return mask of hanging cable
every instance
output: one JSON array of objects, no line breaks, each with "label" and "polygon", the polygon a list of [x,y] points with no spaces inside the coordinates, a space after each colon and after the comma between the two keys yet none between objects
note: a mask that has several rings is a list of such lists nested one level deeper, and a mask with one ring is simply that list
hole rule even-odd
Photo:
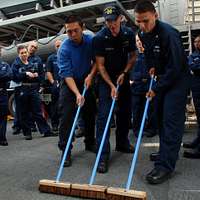
[{"label": "hanging cable", "polygon": [[43,45],[47,45],[48,44],[53,40],[59,36],[60,34],[58,33],[47,41],[48,42],[40,42],[39,39],[39,31],[41,27],[42,26],[39,26],[35,24],[32,24],[28,26],[21,37],[16,38],[16,40],[13,40],[12,44],[6,47],[7,46],[2,46],[3,49],[7,51],[8,51],[16,47],[17,45],[17,43],[22,43],[22,42],[30,29],[32,28],[36,28],[36,40],[39,44]]}]

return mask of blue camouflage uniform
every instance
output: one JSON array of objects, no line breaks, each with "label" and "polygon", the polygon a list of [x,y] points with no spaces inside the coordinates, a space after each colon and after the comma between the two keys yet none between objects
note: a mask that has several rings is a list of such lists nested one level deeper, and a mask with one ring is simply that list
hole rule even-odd
[{"label": "blue camouflage uniform", "polygon": [[[43,66],[41,58],[37,55],[30,55],[28,58],[28,62],[32,63],[33,64],[37,67],[37,65],[40,69],[41,71],[41,75],[42,73]],[[43,79],[44,78],[40,79],[43,80]],[[44,77],[44,74],[43,75]]]},{"label": "blue camouflage uniform", "polygon": [[[142,118],[146,101],[146,93],[148,90],[150,82],[150,78],[145,61],[144,54],[145,53],[138,53],[137,59],[135,64],[132,70],[131,69],[130,80],[134,82],[131,86],[132,100],[132,108],[133,128],[133,132],[137,138],[137,136],[138,136]],[[150,103],[147,115],[147,118],[145,126],[146,135],[150,137],[151,137],[157,134],[157,106],[158,108],[156,97]]]},{"label": "blue camouflage uniform", "polygon": [[[13,80],[16,82],[21,82],[22,84],[21,86],[16,88],[16,91],[18,99],[20,106],[21,124],[23,132],[25,136],[30,136],[31,134],[31,126],[32,122],[30,120],[30,114],[37,125],[41,134],[44,134],[44,136],[47,136],[51,134],[50,132],[50,128],[46,121],[42,115],[41,104],[41,100],[39,94],[39,88],[40,84],[44,79],[44,72],[43,67],[40,61],[37,57],[30,57],[29,59],[29,63],[27,64],[22,63],[22,62],[19,57],[17,57],[12,65],[13,73]],[[33,72],[37,72],[38,73],[38,77],[31,79],[28,78],[26,74],[27,71]]]},{"label": "blue camouflage uniform", "polygon": [[57,53],[53,53],[48,57],[46,65],[47,72],[51,72],[52,76],[53,76],[54,82],[51,86],[51,89],[50,87],[52,98],[51,98],[50,113],[51,123],[53,128],[57,128],[59,123],[58,108],[59,90],[60,81],[59,70],[57,62]]},{"label": "blue camouflage uniform", "polygon": [[[94,38],[94,44],[95,56],[99,56],[104,57],[105,61],[104,66],[113,83],[116,84],[117,79],[124,70],[127,64],[128,58],[129,53],[136,51],[135,42],[135,35],[133,31],[129,28],[122,25],[120,29],[120,32],[117,37],[113,37],[110,31],[107,27],[103,27],[96,35]],[[119,94],[117,102],[116,117],[116,149],[119,148],[129,149],[130,145],[129,138],[128,140],[129,125],[131,114],[131,94],[128,74],[124,79],[124,83],[120,86],[119,90]],[[99,148],[101,141],[102,137],[109,113],[112,101],[111,94],[111,90],[109,85],[104,81],[102,77],[99,77],[98,84],[98,93],[99,97],[98,108],[97,125],[96,130],[97,144]],[[110,151],[110,144],[109,140],[110,134],[110,130],[108,130],[107,136],[105,142],[102,153],[101,160],[107,159],[109,155]]]},{"label": "blue camouflage uniform", "polygon": [[7,118],[8,106],[8,95],[6,90],[8,81],[11,80],[12,76],[12,72],[10,66],[6,63],[4,61],[0,60],[0,144],[2,145],[6,145],[7,141],[6,136]]},{"label": "blue camouflage uniform", "polygon": [[195,108],[198,124],[197,140],[200,142],[200,54],[199,50],[195,50],[189,57],[189,65],[190,69],[193,73],[191,80],[191,87],[193,100]]},{"label": "blue camouflage uniform", "polygon": [[142,53],[138,53],[135,65],[131,71],[130,76],[130,80],[134,82],[131,84],[132,102],[132,109],[133,127],[133,131],[136,136],[138,136],[140,126],[142,117],[143,116],[145,101],[146,103],[146,92],[148,91],[149,75],[147,68],[145,64],[144,58],[144,54]]},{"label": "blue camouflage uniform", "polygon": [[[20,98],[18,96],[19,92],[16,91],[19,89],[15,88],[15,100],[16,108],[15,112],[14,127],[16,127],[18,130],[19,132],[21,129],[21,118],[20,109],[21,111],[20,104],[19,100]],[[28,61],[34,63],[34,65],[38,65],[42,66],[42,61],[40,57],[35,55],[31,55],[33,56],[29,56]],[[36,129],[35,122],[33,121],[32,114],[30,113],[28,114],[26,115],[28,115],[31,128]],[[16,59],[20,60],[19,58]]]},{"label": "blue camouflage uniform", "polygon": [[189,70],[186,57],[179,32],[171,26],[158,20],[157,19],[156,24],[153,30],[149,33],[139,32],[139,36],[143,44],[145,57],[145,61],[147,65],[148,69],[155,67],[157,77],[157,81],[154,85],[152,89],[155,93],[159,102],[159,108],[158,112],[160,141],[160,159],[155,162],[155,168],[165,170],[168,172],[172,172],[175,168],[176,162],[178,157],[178,153],[180,149],[182,138],[184,130],[185,112],[186,103],[189,86],[189,78],[190,80]]},{"label": "blue camouflage uniform", "polygon": [[60,82],[59,70],[58,66],[57,57],[57,53],[54,53],[52,54],[48,57],[46,67],[48,72],[51,72],[53,76],[54,80]]}]

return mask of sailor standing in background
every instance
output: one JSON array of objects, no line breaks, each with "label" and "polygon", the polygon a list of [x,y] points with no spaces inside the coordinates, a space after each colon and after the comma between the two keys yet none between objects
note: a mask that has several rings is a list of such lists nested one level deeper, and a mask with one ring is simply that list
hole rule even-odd
[{"label": "sailor standing in background", "polygon": [[148,82],[150,78],[147,68],[145,64],[144,55],[144,49],[138,35],[136,35],[136,45],[138,50],[137,53],[137,57],[136,62],[130,74],[130,79],[132,98],[132,108],[133,128],[133,132],[136,137],[138,137],[139,131],[144,110],[146,99],[145,95],[148,90]]},{"label": "sailor standing in background", "polygon": [[46,65],[47,73],[47,77],[51,85],[50,89],[51,91],[51,95],[50,114],[52,129],[53,132],[58,132],[59,118],[58,112],[58,108],[59,90],[60,80],[59,73],[58,75],[59,70],[57,62],[57,52],[62,42],[61,40],[56,40],[54,45],[55,47],[56,52],[52,54],[48,57]]},{"label": "sailor standing in background", "polygon": [[16,82],[21,82],[21,86],[17,87],[17,91],[18,101],[20,104],[21,124],[23,132],[24,135],[26,140],[32,140],[31,125],[30,117],[29,117],[31,112],[32,118],[35,122],[36,121],[38,127],[41,134],[45,137],[53,136],[53,135],[50,130],[50,128],[43,116],[42,114],[41,107],[41,100],[39,94],[39,89],[41,81],[43,81],[44,77],[43,69],[41,65],[39,65],[32,63],[28,61],[28,51],[26,46],[21,45],[17,47],[18,55],[19,55],[15,60],[12,66],[13,74],[13,80]]},{"label": "sailor standing in background", "polygon": [[198,126],[196,138],[191,142],[185,143],[183,143],[183,147],[185,148],[194,149],[190,151],[184,151],[184,157],[189,158],[200,158],[200,36],[197,36],[194,41],[194,44],[195,50],[189,57],[189,65],[190,69],[192,72],[191,85],[192,95],[196,113]]},{"label": "sailor standing in background", "polygon": [[[8,104],[8,97],[7,90],[8,81],[10,81],[12,77],[12,72],[10,66],[6,63],[0,59],[0,145],[3,146],[7,146],[8,144],[6,137],[7,120]],[[1,46],[0,48],[0,57],[1,55]]]}]

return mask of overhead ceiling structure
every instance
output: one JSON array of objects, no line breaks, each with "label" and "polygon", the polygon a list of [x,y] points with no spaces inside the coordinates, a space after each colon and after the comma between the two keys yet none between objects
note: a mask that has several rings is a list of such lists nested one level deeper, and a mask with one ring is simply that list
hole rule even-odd
[{"label": "overhead ceiling structure", "polygon": [[[83,20],[86,24],[89,29],[93,31],[97,31],[99,27],[97,26],[96,19],[102,16],[102,11],[105,5],[109,3],[115,3],[121,8],[123,13],[128,19],[133,21],[133,17],[126,10],[133,9],[135,5],[138,0],[93,0],[88,1],[76,0],[20,0],[16,1],[12,0],[0,0],[0,45],[4,46],[8,46],[14,43],[16,44],[36,39],[43,38],[50,36],[56,35],[65,31],[62,29],[65,17],[70,14],[76,14],[80,15]],[[157,0],[151,0],[154,2]]]}]

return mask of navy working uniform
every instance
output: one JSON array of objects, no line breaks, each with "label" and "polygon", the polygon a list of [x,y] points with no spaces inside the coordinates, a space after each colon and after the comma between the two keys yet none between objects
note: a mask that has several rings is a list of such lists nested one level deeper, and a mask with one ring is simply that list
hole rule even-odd
[{"label": "navy working uniform", "polygon": [[150,33],[139,32],[139,35],[144,47],[145,59],[148,68],[155,67],[155,74],[157,77],[157,81],[154,85],[152,89],[155,93],[159,101],[159,108],[158,115],[159,123],[160,145],[159,151],[160,155],[159,159],[156,160],[155,165],[155,169],[161,169],[167,172],[172,172],[175,168],[176,162],[178,157],[178,153],[180,148],[183,134],[184,130],[185,112],[186,103],[189,84],[189,70],[183,46],[181,40],[179,32],[175,29],[169,25],[158,20],[157,20],[154,28]]},{"label": "navy working uniform", "polygon": [[[44,134],[44,136],[49,136],[51,135],[50,128],[46,121],[42,115],[41,106],[41,100],[39,94],[39,88],[40,84],[44,79],[44,75],[43,66],[37,62],[37,58],[29,58],[29,63],[27,64],[22,63],[22,62],[19,57],[17,57],[14,62],[12,66],[13,72],[13,78],[15,82],[21,82],[21,86],[16,88],[16,92],[19,99],[18,99],[20,103],[21,125],[22,126],[23,134],[28,137],[27,138],[31,139],[31,128],[30,113],[37,125],[41,134]],[[25,73],[29,71],[32,72],[36,72],[38,73],[38,77],[31,79],[29,79]]]},{"label": "navy working uniform", "polygon": [[[65,81],[65,78],[73,78],[80,93],[82,93],[84,85],[84,81],[87,76],[90,72],[92,68],[91,62],[93,58],[92,41],[93,36],[89,35],[83,34],[83,40],[81,44],[77,44],[72,40],[68,38],[64,40],[61,46],[58,51],[58,60],[59,74],[61,77],[61,81],[59,101],[59,112],[60,116],[59,129],[59,141],[58,145],[61,151],[64,151],[67,143],[68,139],[73,123],[76,111],[77,110],[76,97],[72,90],[68,86]],[[94,134],[95,130],[95,113],[96,103],[94,94],[90,87],[85,94],[85,102],[81,110],[82,115],[81,115],[85,125],[85,146],[86,150],[90,150],[91,148],[95,146],[95,139]],[[71,145],[69,154],[67,155],[71,155],[72,144]]]},{"label": "navy working uniform", "polygon": [[133,127],[133,131],[137,138],[138,135],[144,110],[146,99],[145,95],[148,90],[149,80],[150,77],[146,66],[143,53],[138,53],[137,57],[136,62],[130,74],[131,87],[132,99],[132,111]]},{"label": "navy working uniform", "polygon": [[57,53],[53,53],[53,54],[49,56],[47,61],[46,66],[47,72],[51,72],[54,80],[54,82],[50,89],[51,91],[51,97],[50,114],[51,122],[53,129],[57,129],[59,123],[58,108],[59,90],[60,81],[59,70],[57,62]]},{"label": "navy working uniform", "polygon": [[[42,75],[42,72],[44,73],[45,70],[44,71],[43,63],[40,57],[40,56],[33,54],[34,55],[29,55],[28,60],[28,62],[32,63],[32,65],[36,66],[40,66],[38,67],[42,70],[43,69],[41,72],[42,78],[40,80],[40,86],[43,87],[45,79],[44,77],[46,76],[43,74]],[[35,125],[35,121],[33,119],[32,114],[30,114],[31,130],[37,130]],[[46,125],[43,126],[45,127],[42,127],[42,130],[45,130]],[[42,124],[39,125],[42,126],[44,125]]]},{"label": "navy working uniform", "polygon": [[[17,87],[15,89],[15,99],[16,109],[14,123],[14,128],[17,130],[14,130],[13,134],[16,135],[14,134],[19,134],[21,129],[21,116],[20,111],[21,113],[20,109],[21,110],[20,104],[22,104],[18,101],[20,101],[20,97],[18,95],[19,93]],[[29,55],[28,61],[35,64],[35,65],[39,65],[42,66],[42,61],[40,57],[35,55],[31,55],[30,57]],[[34,122],[32,116],[31,111],[28,115],[27,113],[27,118],[29,118],[29,122],[32,129],[33,130],[37,130],[35,124],[35,120]]]},{"label": "navy working uniform", "polygon": [[184,152],[183,156],[187,158],[200,158],[200,55],[199,48],[200,38],[198,37],[196,38],[195,39],[195,46],[196,50],[189,56],[189,62],[190,70],[192,71],[191,84],[192,95],[196,113],[198,126],[197,133],[197,137],[191,142],[183,143],[183,147],[186,148],[190,148],[194,150],[188,151],[184,151]]},{"label": "navy working uniform", "polygon": [[30,55],[28,58],[28,62],[30,62],[31,63],[39,66],[39,68],[43,69],[42,61],[40,57],[36,55]]},{"label": "navy working uniform", "polygon": [[[135,36],[133,32],[130,28],[121,25],[119,34],[115,37],[112,35],[108,27],[104,27],[98,32],[94,38],[94,42],[95,56],[104,57],[104,65],[107,72],[113,84],[116,84],[118,78],[123,72],[127,64],[128,58],[129,53],[136,51],[135,42]],[[128,74],[126,74],[123,84],[119,88],[119,93],[117,101],[116,118],[116,150],[130,151],[130,144],[128,136],[129,128],[129,123],[131,115],[131,94]],[[111,94],[111,90],[110,86],[106,83],[102,77],[99,77],[98,84],[98,90],[99,100],[96,133],[98,148],[100,145],[103,133],[105,128],[111,105],[112,101]],[[110,130],[109,128],[103,149],[102,154],[100,161],[105,162],[105,160],[108,160],[110,152],[110,144],[109,140],[110,134]]]},{"label": "navy working uniform", "polygon": [[200,53],[198,49],[197,48],[189,57],[189,66],[191,71],[193,72],[191,86],[193,100],[195,108],[198,124],[198,130],[197,137],[200,144]]},{"label": "navy working uniform", "polygon": [[10,66],[6,63],[4,61],[0,60],[0,145],[6,146],[8,145],[6,137],[7,118],[8,106],[8,98],[7,89],[6,91],[8,81],[11,80],[12,76],[12,72]]}]

